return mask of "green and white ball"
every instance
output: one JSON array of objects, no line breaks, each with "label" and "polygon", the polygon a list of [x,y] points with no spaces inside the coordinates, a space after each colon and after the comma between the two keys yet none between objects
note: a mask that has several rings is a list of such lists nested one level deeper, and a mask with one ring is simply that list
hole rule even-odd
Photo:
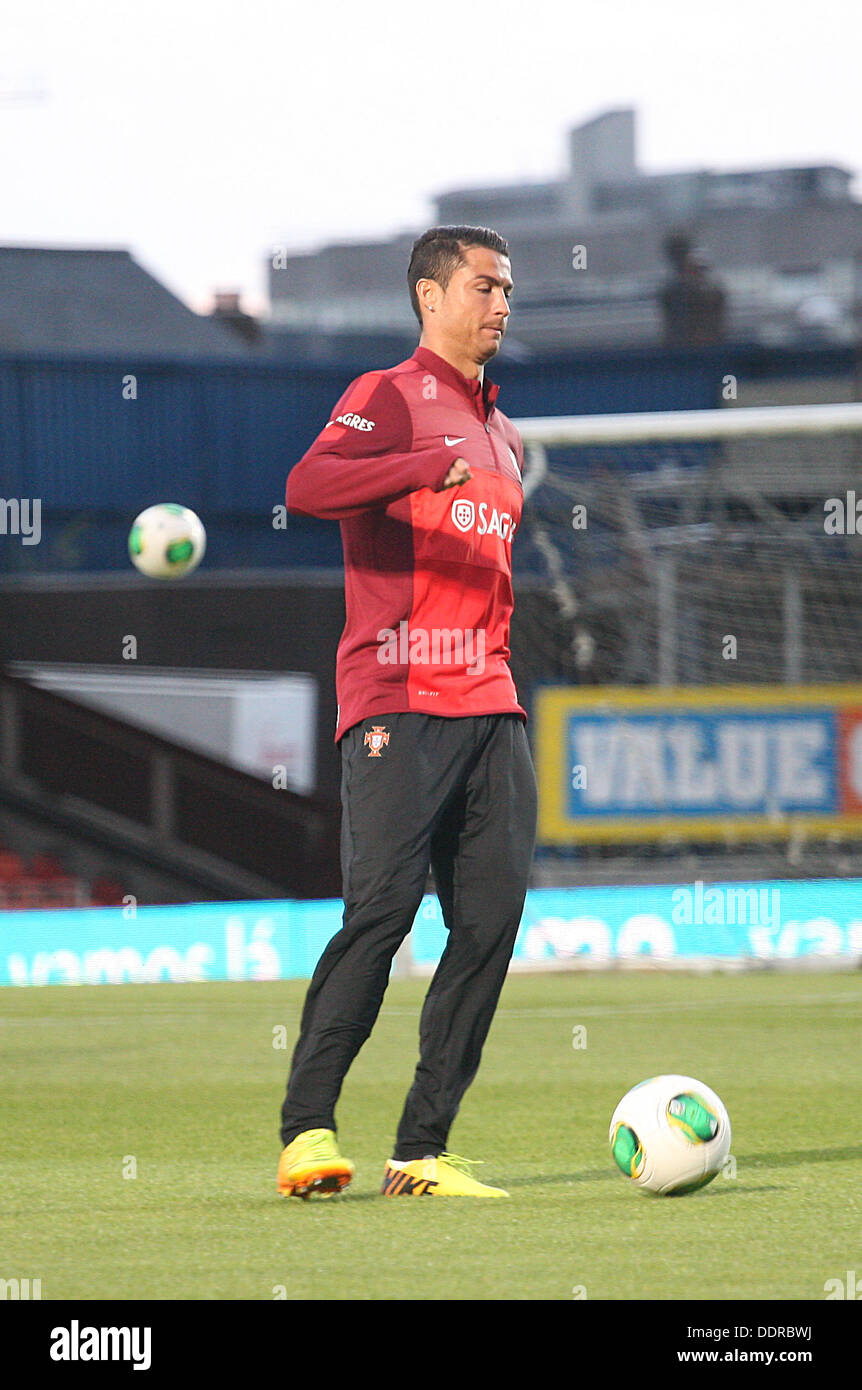
[{"label": "green and white ball", "polygon": [[131,528],[128,544],[130,558],[139,571],[151,578],[168,579],[182,577],[195,569],[203,557],[206,546],[206,533],[202,523],[194,511],[177,503],[162,503],[148,507],[138,515]]},{"label": "green and white ball", "polygon": [[722,1168],[730,1152],[731,1128],[727,1110],[718,1095],[702,1082],[685,1075],[668,1074],[649,1078],[631,1089],[618,1104],[611,1119],[609,1140],[613,1157],[623,1175],[644,1192],[662,1195],[684,1195],[708,1184]]}]

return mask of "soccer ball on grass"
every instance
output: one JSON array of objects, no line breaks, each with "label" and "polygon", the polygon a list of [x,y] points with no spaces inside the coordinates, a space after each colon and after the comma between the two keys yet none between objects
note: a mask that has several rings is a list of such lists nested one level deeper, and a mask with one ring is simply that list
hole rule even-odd
[{"label": "soccer ball on grass", "polygon": [[642,1191],[659,1195],[683,1195],[706,1185],[717,1175],[728,1157],[731,1144],[731,1128],[728,1113],[720,1098],[707,1086],[691,1077],[669,1073],[650,1078],[631,1089],[618,1104],[611,1119],[609,1140],[613,1157],[622,1173]]}]

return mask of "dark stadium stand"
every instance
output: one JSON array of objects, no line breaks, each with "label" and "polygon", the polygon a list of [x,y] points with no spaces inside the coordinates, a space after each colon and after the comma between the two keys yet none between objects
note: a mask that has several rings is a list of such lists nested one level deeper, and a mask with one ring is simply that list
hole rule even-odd
[{"label": "dark stadium stand", "polygon": [[[88,885],[65,875],[61,864],[40,862],[37,875],[19,853],[0,853],[0,893],[6,892],[13,906],[35,906],[37,894],[48,894],[53,906],[108,905],[132,892],[138,902],[332,897],[338,893],[338,810],[321,799],[275,788],[258,778],[4,673],[0,675],[0,810],[25,819],[30,826],[50,827],[54,841],[62,835],[72,851],[85,847],[110,868],[94,874]],[[139,892],[139,881],[152,886]]]}]

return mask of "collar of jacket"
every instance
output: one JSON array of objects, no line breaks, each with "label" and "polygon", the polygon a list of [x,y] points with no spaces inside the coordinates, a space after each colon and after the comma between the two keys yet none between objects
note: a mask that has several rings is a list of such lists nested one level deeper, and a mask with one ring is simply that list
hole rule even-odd
[{"label": "collar of jacket", "polygon": [[467,378],[457,369],[440,356],[429,349],[419,346],[413,354],[413,358],[421,365],[461,391],[472,400],[481,394],[483,399],[485,418],[489,418],[494,407],[500,388],[496,383],[491,382],[484,373],[481,384],[478,378]]}]

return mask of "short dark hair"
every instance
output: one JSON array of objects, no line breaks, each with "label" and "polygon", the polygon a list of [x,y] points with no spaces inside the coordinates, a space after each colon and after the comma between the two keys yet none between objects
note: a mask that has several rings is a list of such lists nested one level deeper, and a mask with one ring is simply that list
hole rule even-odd
[{"label": "short dark hair", "polygon": [[416,288],[417,282],[424,278],[432,279],[445,290],[454,272],[464,260],[463,251],[470,247],[484,246],[504,256],[509,257],[508,242],[491,228],[461,225],[434,227],[422,234],[414,243],[408,269],[408,286],[413,310],[421,326],[422,320]]}]

